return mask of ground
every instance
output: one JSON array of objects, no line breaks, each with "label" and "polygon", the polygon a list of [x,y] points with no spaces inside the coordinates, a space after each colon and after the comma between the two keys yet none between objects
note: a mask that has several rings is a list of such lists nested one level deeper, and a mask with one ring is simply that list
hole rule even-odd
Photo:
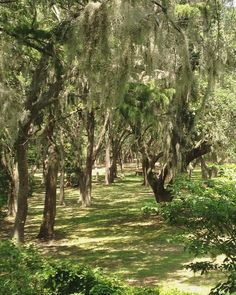
[{"label": "ground", "polygon": [[[79,194],[77,189],[66,189],[66,206],[58,206],[56,222],[56,239],[49,242],[38,242],[35,238],[38,232],[42,216],[44,196],[40,184],[40,176],[39,174],[37,189],[29,200],[29,214],[25,230],[26,242],[35,244],[42,253],[57,259],[69,258],[76,263],[88,264],[94,267],[101,267],[110,275],[116,275],[131,284],[167,286],[204,295],[208,293],[211,287],[217,283],[220,275],[216,273],[209,276],[196,275],[185,269],[184,265],[192,261],[193,257],[184,251],[183,240],[186,231],[182,228],[168,226],[157,216],[146,217],[140,209],[146,205],[155,204],[153,195],[150,189],[142,186],[141,178],[133,173],[126,173],[125,177],[120,178],[114,185],[105,186],[102,179],[94,182],[92,204],[92,208],[82,208],[78,203]],[[9,219],[3,223],[2,238],[8,237],[13,220]]]}]

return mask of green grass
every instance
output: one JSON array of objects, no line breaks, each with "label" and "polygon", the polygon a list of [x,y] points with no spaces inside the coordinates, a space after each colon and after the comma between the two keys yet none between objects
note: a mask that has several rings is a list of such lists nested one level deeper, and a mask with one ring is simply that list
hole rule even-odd
[{"label": "green grass", "polygon": [[25,236],[28,242],[35,243],[41,252],[56,259],[70,258],[75,262],[91,265],[93,267],[101,267],[109,274],[115,275],[131,284],[144,285],[155,285],[176,288],[201,294],[207,294],[210,288],[217,283],[219,275],[215,274],[209,277],[196,275],[184,269],[184,265],[192,261],[193,257],[184,251],[181,241],[186,235],[182,228],[168,226],[157,216],[148,217],[142,214],[141,208],[146,205],[154,205],[155,203],[153,195],[149,188],[141,186],[141,178],[130,174],[123,179],[110,186],[105,186],[102,182],[93,184],[92,208],[81,208],[78,203],[79,193],[77,189],[66,189],[66,206],[58,206],[55,230],[56,230],[56,239],[49,242],[38,242],[35,238],[38,232],[42,216],[44,194],[39,186],[29,201],[29,215],[27,220]]}]

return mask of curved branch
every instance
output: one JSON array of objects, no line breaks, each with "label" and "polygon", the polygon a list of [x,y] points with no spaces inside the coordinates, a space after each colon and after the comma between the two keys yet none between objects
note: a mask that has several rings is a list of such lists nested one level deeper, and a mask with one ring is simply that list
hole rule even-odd
[{"label": "curved branch", "polygon": [[199,145],[195,147],[187,154],[186,159],[186,163],[187,165],[192,161],[210,152],[212,147],[211,143],[207,142],[208,141],[203,141],[203,142],[199,144]]}]

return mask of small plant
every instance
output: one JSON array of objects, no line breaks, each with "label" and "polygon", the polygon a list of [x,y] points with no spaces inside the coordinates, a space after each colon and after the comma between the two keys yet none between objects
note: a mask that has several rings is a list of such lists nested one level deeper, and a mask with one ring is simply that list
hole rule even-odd
[{"label": "small plant", "polygon": [[143,214],[147,216],[154,215],[158,215],[159,213],[159,208],[156,204],[156,206],[149,206],[147,205],[143,207],[142,206],[141,210]]},{"label": "small plant", "polygon": [[62,263],[55,263],[51,264],[44,278],[44,286],[55,294],[60,295],[77,293],[79,292],[86,295],[89,294],[92,288],[96,283],[96,278],[95,274],[89,267],[83,266],[77,266],[70,262],[71,261],[67,261]]}]

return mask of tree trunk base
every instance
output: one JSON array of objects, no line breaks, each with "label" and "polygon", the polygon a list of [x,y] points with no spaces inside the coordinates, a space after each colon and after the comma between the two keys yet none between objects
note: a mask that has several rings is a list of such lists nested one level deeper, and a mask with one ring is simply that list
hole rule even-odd
[{"label": "tree trunk base", "polygon": [[39,234],[38,234],[37,238],[41,240],[51,240],[55,238],[54,230],[50,229],[49,229],[43,225],[40,228]]}]

